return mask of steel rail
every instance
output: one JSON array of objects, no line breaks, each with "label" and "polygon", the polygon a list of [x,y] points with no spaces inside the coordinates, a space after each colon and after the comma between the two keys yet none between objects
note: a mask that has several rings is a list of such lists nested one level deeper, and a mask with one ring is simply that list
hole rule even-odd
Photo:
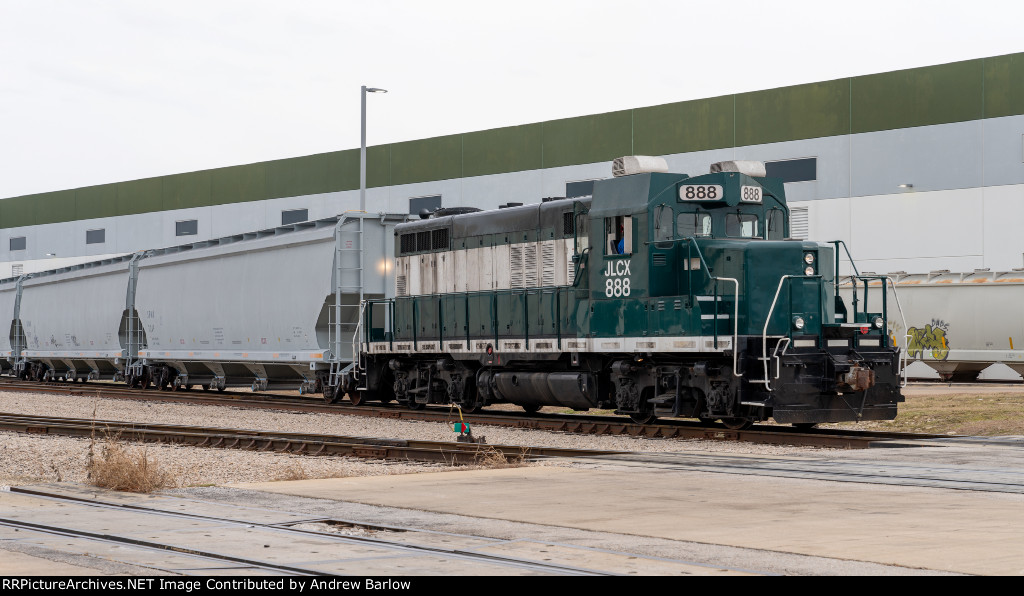
[{"label": "steel rail", "polygon": [[[384,548],[402,553],[444,557],[536,571],[575,575],[618,575],[600,570],[478,552],[466,549],[424,545],[365,536],[345,535],[291,527],[298,524],[336,521],[330,518],[316,518],[283,523],[262,523],[253,521],[203,515],[91,498],[85,498],[50,492],[34,487],[10,487],[11,492],[53,501],[94,508],[115,510],[188,520],[219,523],[223,525],[257,529],[298,538],[314,537],[345,544],[357,544]],[[37,528],[56,533],[64,532],[74,535],[163,549],[181,553],[236,562],[243,564],[301,574],[329,574],[321,571],[193,550],[189,548],[147,542],[119,536],[97,534],[68,528],[0,518],[0,525],[22,526],[31,529]],[[413,528],[378,526],[382,530],[397,530],[402,532],[421,531]]]},{"label": "steel rail", "polygon": [[[330,575],[321,571],[220,554],[210,551],[202,551],[153,541],[93,532],[61,526],[24,521],[10,518],[0,518],[0,526],[60,536],[85,539],[95,542],[116,544],[149,550],[165,551],[209,561],[228,562],[280,574],[303,576]],[[138,565],[130,560],[115,560],[119,563],[129,565]],[[180,573],[180,570],[160,569],[162,571]],[[155,567],[147,565],[150,569]]]},{"label": "steel rail", "polygon": [[318,456],[351,456],[367,458],[458,464],[473,464],[493,453],[508,457],[530,460],[552,457],[587,457],[625,453],[611,450],[591,450],[505,445],[496,445],[329,435],[212,427],[172,425],[0,413],[0,429],[31,434],[101,438],[112,437],[118,440],[190,445],[200,447],[228,448]]},{"label": "steel rail", "polygon": [[[945,435],[838,429],[797,430],[788,426],[759,425],[747,430],[732,430],[719,426],[707,426],[697,422],[680,420],[668,420],[653,424],[640,425],[620,417],[577,414],[542,413],[529,415],[519,412],[488,411],[462,415],[466,423],[594,435],[613,435],[663,439],[737,441],[761,444],[840,448],[858,448],[885,447],[887,441],[908,441],[952,437]],[[140,390],[99,383],[79,384],[0,381],[0,390],[66,394],[88,397],[140,400],[300,412],[337,414],[449,423],[459,420],[458,411],[448,408],[430,408],[411,410],[397,405],[353,406],[345,403],[328,404],[307,398],[285,396],[274,394],[249,394]]]}]

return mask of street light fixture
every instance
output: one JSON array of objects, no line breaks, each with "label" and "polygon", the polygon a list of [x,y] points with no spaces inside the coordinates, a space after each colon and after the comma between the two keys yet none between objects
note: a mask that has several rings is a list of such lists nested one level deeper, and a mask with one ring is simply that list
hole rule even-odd
[{"label": "street light fixture", "polygon": [[387,93],[388,90],[363,86],[361,88],[361,140],[360,163],[360,211],[365,212],[366,208],[365,198],[366,184],[366,93]]}]

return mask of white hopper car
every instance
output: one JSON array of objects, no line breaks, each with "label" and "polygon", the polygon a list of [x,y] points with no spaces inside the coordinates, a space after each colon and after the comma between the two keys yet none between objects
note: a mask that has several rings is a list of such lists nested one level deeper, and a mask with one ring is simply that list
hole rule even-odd
[{"label": "white hopper car", "polygon": [[4,371],[26,379],[82,381],[97,379],[123,380],[134,386],[223,388],[243,386],[255,389],[296,388],[305,393],[324,391],[329,400],[341,395],[337,390],[352,359],[352,338],[359,320],[360,298],[393,297],[393,226],[408,216],[347,213],[337,217],[138,253],[0,281],[0,317],[10,317],[10,334],[0,342]]},{"label": "white hopper car", "polygon": [[[889,306],[888,330],[900,346],[907,345],[908,362],[916,362],[918,367],[909,369],[911,376],[929,376],[921,365],[926,365],[935,371],[931,375],[947,381],[967,382],[982,379],[1020,381],[1024,368],[1024,269],[1000,272],[987,269],[979,269],[972,272],[957,273],[944,270],[923,274],[891,273],[887,275],[896,287],[906,324],[905,328],[893,296],[892,285],[888,285],[887,298]],[[868,287],[868,311],[877,311],[880,304],[882,281],[873,281]],[[840,294],[850,306],[853,292],[848,278],[841,282]],[[864,300],[864,289],[862,284],[858,289],[858,300]]]}]

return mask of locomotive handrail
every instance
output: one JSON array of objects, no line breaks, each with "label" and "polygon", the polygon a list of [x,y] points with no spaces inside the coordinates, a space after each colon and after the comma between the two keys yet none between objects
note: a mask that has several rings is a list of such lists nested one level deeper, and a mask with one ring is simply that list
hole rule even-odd
[{"label": "locomotive handrail", "polygon": [[[696,249],[699,261],[706,272],[710,280],[714,282],[723,281],[730,281],[735,285],[733,322],[734,330],[731,346],[733,355],[732,374],[738,378],[743,376],[738,372],[738,324],[739,286],[738,279],[734,278],[713,276],[696,242],[695,238],[691,236],[677,241],[683,241],[687,243],[688,254],[687,259],[687,272],[692,271],[690,264],[692,260],[689,255],[691,245]],[[718,316],[717,283],[715,289],[716,294],[715,307],[715,347],[717,348],[718,331],[717,326]],[[693,295],[692,284],[688,284],[689,303],[693,304]]]},{"label": "locomotive handrail", "polygon": [[[860,274],[845,242],[841,240],[833,240],[828,243],[835,244],[835,270],[834,274],[838,279],[839,269],[839,263],[840,259],[839,246],[841,244],[849,260],[855,276],[859,278]],[[856,314],[858,300],[856,284],[854,281],[853,288],[852,299],[853,313]],[[834,283],[834,297],[839,297],[839,288],[838,283]]]},{"label": "locomotive handrail", "polygon": [[[882,282],[882,316],[884,320],[888,321],[888,314],[886,284],[892,285],[893,296],[896,301],[897,307],[904,329],[908,329],[905,317],[895,284],[894,280],[889,276],[885,275],[862,275],[849,276],[854,296],[856,296],[856,288],[858,280],[864,282],[865,286],[864,313],[866,317],[868,308],[867,295],[868,282],[871,280],[877,280]],[[907,371],[907,354],[909,346],[910,335],[904,335],[904,345],[901,357],[902,361],[901,372],[902,379],[901,383],[901,387],[906,387],[908,382]],[[857,313],[855,308],[853,311],[855,318]],[[837,281],[836,286],[837,294],[839,285]]]},{"label": "locomotive handrail", "polygon": [[591,247],[587,247],[583,251],[579,253],[575,263],[574,276],[572,287],[577,288],[579,285],[583,277],[578,274],[587,266],[583,263],[588,263]]},{"label": "locomotive handrail", "polygon": [[786,280],[795,277],[794,275],[783,275],[780,279],[776,292],[769,310],[766,317],[762,335],[762,354],[764,370],[764,377],[765,389],[769,394],[771,391],[770,383],[769,360],[767,357],[767,338],[768,328],[782,288]]}]

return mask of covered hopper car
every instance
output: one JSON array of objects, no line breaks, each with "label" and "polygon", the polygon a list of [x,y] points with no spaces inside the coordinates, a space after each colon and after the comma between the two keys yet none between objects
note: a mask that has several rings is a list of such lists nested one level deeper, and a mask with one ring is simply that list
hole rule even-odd
[{"label": "covered hopper car", "polygon": [[296,387],[305,393],[324,391],[332,399],[343,369],[352,363],[352,344],[361,298],[388,297],[394,284],[386,266],[392,256],[392,229],[407,216],[348,213],[337,217],[134,254],[0,281],[0,311],[10,318],[10,335],[0,343],[6,372],[26,379],[81,381],[97,379],[121,380],[138,387],[224,389],[228,387],[249,387],[255,390]]},{"label": "covered hopper car", "polygon": [[[394,400],[416,409],[430,403],[455,403],[468,412],[499,401],[519,405],[529,412],[548,405],[576,409],[611,408],[643,424],[659,417],[691,417],[739,428],[768,419],[804,426],[824,422],[893,419],[902,399],[900,350],[885,329],[890,304],[880,302],[874,310],[852,308],[838,296],[835,285],[840,245],[789,239],[789,213],[781,180],[768,177],[759,162],[722,162],[700,177],[671,173],[659,158],[629,157],[615,160],[614,178],[595,182],[592,198],[555,200],[491,211],[438,216],[395,226],[396,296],[365,301],[356,340],[359,360],[344,384],[354,401]],[[884,281],[862,275],[860,282]]]},{"label": "covered hopper car", "polygon": [[[954,272],[942,270],[918,274],[899,272],[888,274],[894,283],[886,287],[885,299],[894,300],[893,287],[897,289],[906,321],[898,317],[890,317],[887,325],[892,339],[908,344],[907,357],[910,362],[920,367],[922,363],[934,370],[942,380],[954,382],[976,381],[981,373],[994,380],[1020,380],[1020,373],[1024,373],[1024,311],[1020,308],[1024,300],[1024,270],[1000,271],[979,269],[969,272]],[[857,284],[858,299],[869,308],[877,307],[883,298],[880,281],[875,280],[866,285],[862,282]],[[848,302],[853,300],[854,283],[847,278],[840,281],[840,293]]]}]

